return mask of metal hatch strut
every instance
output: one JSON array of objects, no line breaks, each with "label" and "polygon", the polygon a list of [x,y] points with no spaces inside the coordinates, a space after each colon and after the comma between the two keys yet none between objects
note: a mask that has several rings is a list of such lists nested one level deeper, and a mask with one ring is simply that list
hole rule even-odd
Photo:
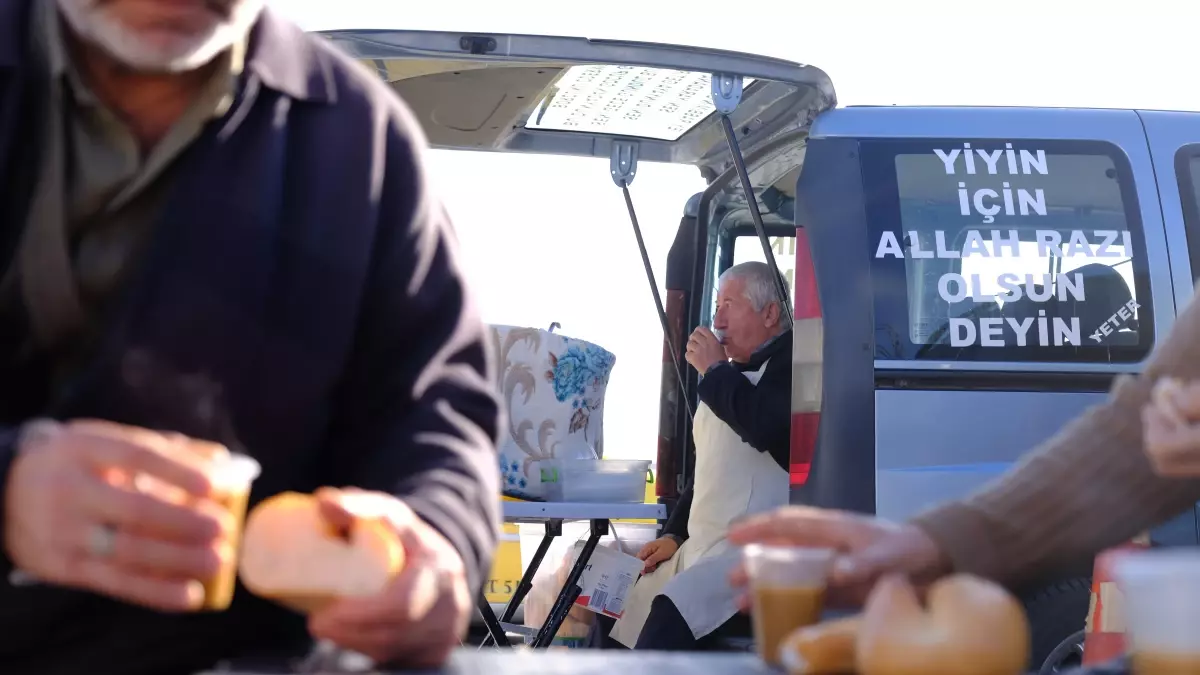
[{"label": "metal hatch strut", "polygon": [[773,251],[766,233],[759,207],[745,162],[737,140],[736,133],[730,117],[740,103],[743,91],[743,79],[741,75],[717,73],[712,75],[711,86],[711,95],[714,106],[721,117],[721,122],[734,166],[739,177],[750,214],[767,263],[774,276],[780,299],[780,308],[786,313],[790,325],[793,316],[792,305],[784,278],[780,273]]},{"label": "metal hatch strut", "polygon": [[[780,272],[767,236],[749,175],[730,116],[740,103],[743,89],[743,76],[718,73],[711,76],[711,95],[714,106],[719,114],[732,159],[740,180],[750,214],[767,263],[774,277],[782,311],[786,313],[790,325],[793,313],[786,283]],[[636,174],[638,155],[638,144],[633,141],[613,141],[610,163],[610,176],[622,192],[666,342],[672,356],[671,363],[676,376],[681,398],[691,418],[694,414],[679,362],[679,351],[672,341],[668,319],[653,271],[629,189]]]},{"label": "metal hatch strut", "polygon": [[689,418],[694,415],[691,403],[686,394],[687,390],[679,362],[679,352],[671,337],[669,322],[644,241],[640,226],[632,200],[629,186],[636,175],[638,147],[637,142],[623,141],[614,141],[610,161],[610,173],[615,184],[621,189],[646,274],[666,341],[672,357],[671,362],[679,388],[679,396],[688,411]]}]

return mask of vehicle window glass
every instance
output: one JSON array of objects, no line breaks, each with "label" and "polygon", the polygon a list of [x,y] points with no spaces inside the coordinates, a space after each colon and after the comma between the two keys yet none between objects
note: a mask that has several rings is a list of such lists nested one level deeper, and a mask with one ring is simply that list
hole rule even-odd
[{"label": "vehicle window glass", "polygon": [[1137,362],[1147,354],[1153,340],[1147,264],[1135,195],[1124,156],[1115,147],[1099,142],[1014,142],[962,139],[864,143],[863,166],[871,226],[872,275],[875,293],[876,358],[910,360],[1085,362]]},{"label": "vehicle window glass", "polygon": [[[792,236],[768,237],[776,264],[787,283],[790,301],[794,304],[795,298],[795,286],[796,238]],[[734,238],[733,249],[733,265],[752,261],[765,262],[766,260],[760,241],[756,235],[740,235]]]},{"label": "vehicle window glass", "polygon": [[1188,245],[1193,278],[1200,278],[1200,145],[1193,144],[1179,149],[1176,155],[1175,164],[1182,209]]}]

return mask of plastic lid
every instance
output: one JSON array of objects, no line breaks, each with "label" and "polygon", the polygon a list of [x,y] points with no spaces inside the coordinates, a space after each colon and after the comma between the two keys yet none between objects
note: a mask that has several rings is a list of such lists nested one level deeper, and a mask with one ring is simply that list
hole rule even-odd
[{"label": "plastic lid", "polygon": [[835,556],[834,549],[790,546],[778,546],[759,544],[751,544],[744,547],[743,552],[748,573],[753,582],[769,584],[800,585],[824,585]]},{"label": "plastic lid", "polygon": [[226,489],[241,488],[249,485],[261,474],[261,465],[253,458],[246,455],[235,453],[230,453],[212,457],[209,464],[209,476],[215,487]]}]

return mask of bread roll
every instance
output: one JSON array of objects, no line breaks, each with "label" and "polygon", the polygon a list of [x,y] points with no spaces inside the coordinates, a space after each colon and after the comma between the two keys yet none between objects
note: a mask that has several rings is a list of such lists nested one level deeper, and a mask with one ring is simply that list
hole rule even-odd
[{"label": "bread roll", "polygon": [[862,675],[1019,675],[1024,672],[1030,648],[1029,625],[1022,605],[1001,587],[991,582],[968,575],[955,575],[932,584],[927,595],[927,607],[923,607],[913,587],[905,577],[893,576],[881,580],[868,597],[856,652],[859,670]]},{"label": "bread roll", "polygon": [[403,566],[404,550],[395,531],[383,520],[358,519],[348,533],[339,533],[329,526],[320,513],[317,499],[311,495],[288,492],[264,500],[251,511],[245,525],[239,570],[242,583],[252,592],[303,613],[312,612],[339,598],[374,594],[381,591]]},{"label": "bread roll", "polygon": [[856,672],[856,644],[862,622],[862,616],[854,616],[823,622],[819,624],[798,629],[788,636],[780,647],[780,661],[790,675],[842,675]]}]

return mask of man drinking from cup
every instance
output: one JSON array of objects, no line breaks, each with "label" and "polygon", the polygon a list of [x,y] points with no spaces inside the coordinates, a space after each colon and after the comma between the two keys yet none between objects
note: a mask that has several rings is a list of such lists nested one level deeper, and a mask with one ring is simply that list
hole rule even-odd
[{"label": "man drinking from cup", "polygon": [[[725,580],[740,554],[724,537],[731,522],[748,514],[766,511],[788,503],[792,332],[778,298],[777,281],[766,263],[748,262],[734,266],[721,275],[713,330],[701,326],[690,337],[686,351],[687,362],[700,373],[699,404],[693,426],[696,457],[695,479],[681,499],[659,539],[645,546],[638,555],[646,562],[643,574],[631,593],[623,617],[614,624],[609,637],[624,647],[660,650],[692,650],[710,647],[718,636],[740,625],[734,594]],[[713,334],[720,331],[722,342]]]}]

